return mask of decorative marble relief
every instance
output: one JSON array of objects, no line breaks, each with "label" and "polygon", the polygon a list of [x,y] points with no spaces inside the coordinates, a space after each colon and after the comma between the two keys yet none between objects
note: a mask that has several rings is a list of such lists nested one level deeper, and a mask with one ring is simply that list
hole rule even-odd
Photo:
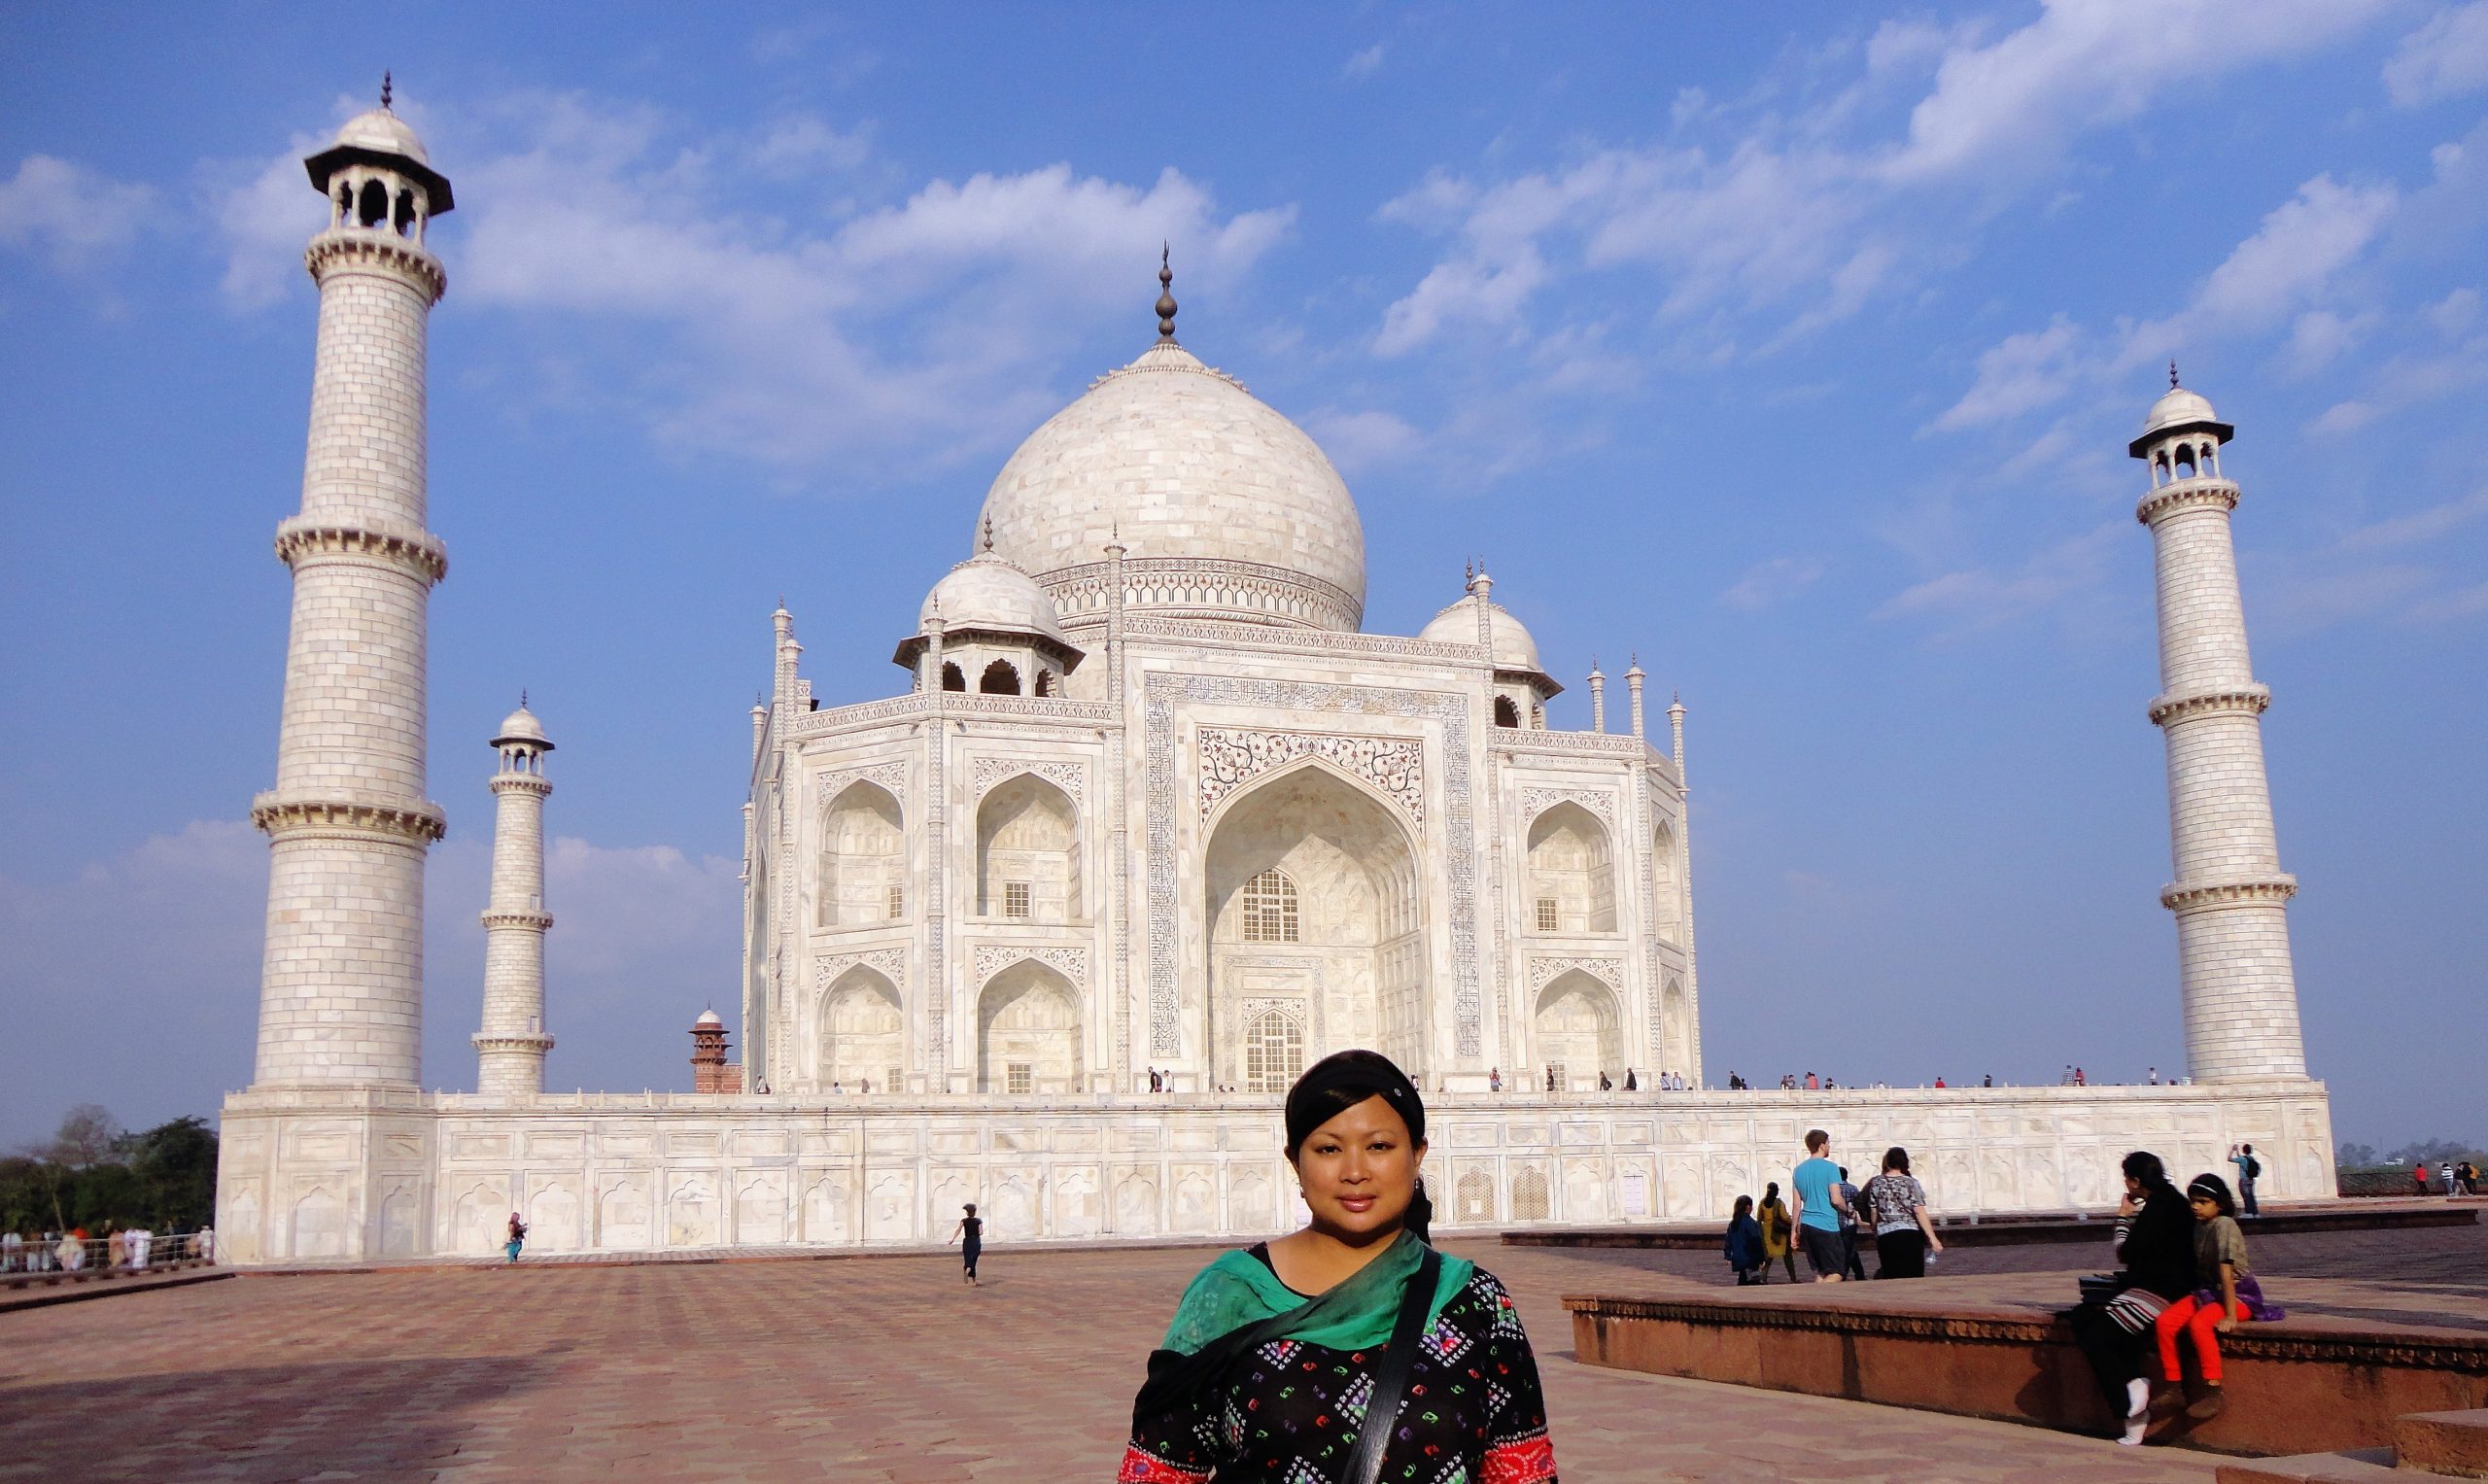
[{"label": "decorative marble relief", "polygon": [[1085,811],[1086,802],[1085,794],[1087,771],[1082,763],[1067,761],[1042,761],[1009,758],[982,757],[974,760],[972,767],[972,798],[978,799],[997,785],[1021,774],[1033,776],[1058,786]]},{"label": "decorative marble relief", "polygon": [[1525,787],[1520,795],[1520,816],[1524,824],[1558,803],[1570,802],[1577,804],[1591,812],[1611,830],[1615,824],[1616,799],[1612,791],[1596,789],[1573,789],[1547,787]]},{"label": "decorative marble relief", "polygon": [[1425,812],[1422,741],[1278,731],[1244,731],[1202,727],[1197,734],[1199,753],[1198,817],[1206,821],[1218,804],[1257,777],[1303,757],[1321,757],[1369,783],[1399,806],[1424,835]]},{"label": "decorative marble relief", "polygon": [[1088,948],[1072,945],[1006,945],[984,944],[976,947],[973,959],[973,983],[980,987],[1004,969],[1022,960],[1034,960],[1054,969],[1075,986],[1085,988],[1088,983],[1089,957]]},{"label": "decorative marble relief", "polygon": [[1620,994],[1624,988],[1621,959],[1550,956],[1532,956],[1529,981],[1530,992],[1534,995],[1554,979],[1566,973],[1577,970],[1596,978]]}]

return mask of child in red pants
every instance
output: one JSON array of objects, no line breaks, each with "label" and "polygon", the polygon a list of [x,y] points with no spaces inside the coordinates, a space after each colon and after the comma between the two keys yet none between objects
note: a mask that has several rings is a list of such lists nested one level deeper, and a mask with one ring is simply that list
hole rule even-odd
[{"label": "child in red pants", "polygon": [[2153,1402],[2152,1412],[2164,1418],[2177,1410],[2183,1374],[2179,1346],[2180,1333],[2190,1335],[2197,1358],[2199,1385],[2183,1396],[2188,1416],[2199,1422],[2216,1416],[2226,1407],[2218,1335],[2251,1320],[2280,1319],[2283,1312],[2264,1303],[2257,1281],[2251,1275],[2241,1227],[2235,1218],[2235,1203],[2224,1179],[2206,1173],[2192,1181],[2186,1192],[2195,1219],[2194,1244],[2197,1291],[2167,1305],[2154,1324],[2165,1381]]}]

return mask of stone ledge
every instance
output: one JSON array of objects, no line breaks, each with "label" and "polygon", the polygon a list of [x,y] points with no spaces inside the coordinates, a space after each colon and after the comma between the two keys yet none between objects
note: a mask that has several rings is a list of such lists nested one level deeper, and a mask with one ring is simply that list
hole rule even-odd
[{"label": "stone ledge", "polygon": [[[2451,1204],[2373,1209],[2330,1204],[2318,1207],[2264,1209],[2263,1215],[2249,1222],[2247,1229],[2258,1236],[2339,1230],[2396,1230],[2476,1225],[2478,1210]],[[1504,1232],[1505,1246],[1642,1250],[1716,1250],[1722,1241],[1719,1223],[1666,1225],[1523,1228]],[[2086,1221],[2064,1216],[1997,1215],[1973,1223],[1953,1221],[1939,1224],[1939,1233],[1948,1248],[2102,1243],[2113,1229],[2114,1214],[2103,1212]]]},{"label": "stone ledge", "polygon": [[[1737,1297],[1565,1295],[1578,1354],[1588,1363],[2107,1434],[2115,1424],[2064,1320],[2075,1274],[2020,1275],[2003,1283],[1978,1279],[1746,1291]],[[2229,1409],[2168,1439],[2219,1451],[2257,1454],[2318,1453],[2389,1444],[2397,1417],[2425,1409],[2488,1404],[2488,1333],[2316,1317],[2253,1326],[2222,1338]],[[2051,1296],[2046,1302],[2020,1299],[2036,1283]]]}]

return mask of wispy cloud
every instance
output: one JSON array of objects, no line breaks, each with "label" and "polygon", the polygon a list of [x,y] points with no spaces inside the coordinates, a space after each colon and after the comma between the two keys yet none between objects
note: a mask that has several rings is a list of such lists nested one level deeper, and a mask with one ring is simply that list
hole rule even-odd
[{"label": "wispy cloud", "polygon": [[0,243],[42,252],[57,269],[73,272],[101,267],[119,259],[136,241],[156,194],[149,185],[113,181],[82,165],[49,155],[31,155],[22,159],[13,177],[0,181]]},{"label": "wispy cloud", "polygon": [[2130,520],[2117,520],[2047,548],[2010,568],[1975,567],[1952,570],[1912,585],[1881,605],[1874,614],[1877,618],[1927,620],[1944,629],[1972,630],[1994,627],[2055,605],[2075,595],[2096,588],[2133,529]]},{"label": "wispy cloud", "polygon": [[1381,44],[1376,44],[1352,54],[1343,65],[1342,76],[1351,79],[1360,79],[1372,75],[1382,66],[1385,56],[1385,47]]},{"label": "wispy cloud", "polygon": [[2393,102],[2404,107],[2415,107],[2455,97],[2488,85],[2488,0],[2471,0],[2467,3],[2445,6],[2419,28],[2403,38],[2384,66],[2382,77]]},{"label": "wispy cloud", "polygon": [[[1514,333],[1548,288],[1579,273],[1621,269],[1649,271],[1664,287],[1661,313],[1678,316],[1711,310],[1762,315],[1773,323],[1748,341],[1764,355],[1964,259],[1968,235],[1994,210],[2038,190],[2055,196],[2056,164],[2079,139],[2253,65],[2307,53],[2383,13],[2387,0],[2164,0],[2141,27],[2124,0],[2051,0],[2029,24],[1996,37],[1981,29],[1887,21],[1855,55],[1849,76],[1787,106],[1779,94],[1743,136],[1722,142],[1616,146],[1591,151],[1572,163],[1486,184],[1436,174],[1384,214],[1451,237],[1450,250],[1385,311],[1374,352],[1398,357],[1464,326]],[[1679,95],[1671,114],[1677,129],[1721,125],[1736,115],[1696,90]],[[1875,121],[1915,89],[1903,133],[1878,132]]]},{"label": "wispy cloud", "polygon": [[[1069,164],[923,183],[900,198],[857,206],[871,154],[869,130],[797,115],[751,136],[715,136],[660,110],[580,97],[524,95],[471,111],[464,138],[433,150],[458,158],[463,234],[452,264],[456,293],[501,314],[567,323],[588,331],[629,328],[638,374],[612,384],[664,444],[804,470],[837,458],[908,464],[971,457],[1039,419],[1056,397],[1041,386],[1063,340],[1116,307],[1127,310],[1160,241],[1176,242],[1187,280],[1215,288],[1244,275],[1291,229],[1293,206],[1223,213],[1207,187],[1171,168],[1138,185],[1078,174]],[[229,295],[239,304],[264,303],[277,293],[318,213],[315,195],[305,213],[287,197],[282,160],[225,195]]]},{"label": "wispy cloud", "polygon": [[1827,571],[1828,562],[1818,556],[1783,556],[1763,561],[1746,569],[1740,579],[1720,595],[1720,601],[1728,606],[1747,611],[1757,611],[1790,600],[1813,586]]}]

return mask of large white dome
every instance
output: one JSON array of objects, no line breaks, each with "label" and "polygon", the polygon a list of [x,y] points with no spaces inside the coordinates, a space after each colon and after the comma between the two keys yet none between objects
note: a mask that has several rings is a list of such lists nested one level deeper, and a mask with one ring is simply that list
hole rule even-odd
[{"label": "large white dome", "polygon": [[1126,549],[1126,604],[1171,615],[1353,631],[1361,625],[1365,579],[1363,533],[1353,499],[1330,461],[1302,430],[1168,338],[1101,379],[1024,440],[995,478],[974,529],[979,546],[989,529],[993,552],[1030,574],[1054,597],[1067,626],[1102,622],[1105,547],[1118,536]]}]

